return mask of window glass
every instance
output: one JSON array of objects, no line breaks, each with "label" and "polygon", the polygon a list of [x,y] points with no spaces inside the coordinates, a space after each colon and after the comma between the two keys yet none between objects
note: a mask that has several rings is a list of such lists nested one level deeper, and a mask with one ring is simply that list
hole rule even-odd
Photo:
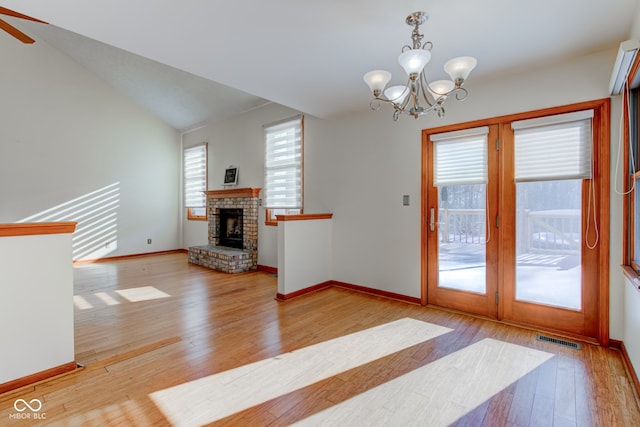
[{"label": "window glass", "polygon": [[266,224],[273,225],[277,222],[276,215],[302,213],[303,171],[303,117],[299,116],[280,122],[265,126],[265,173],[264,204],[266,208]]}]

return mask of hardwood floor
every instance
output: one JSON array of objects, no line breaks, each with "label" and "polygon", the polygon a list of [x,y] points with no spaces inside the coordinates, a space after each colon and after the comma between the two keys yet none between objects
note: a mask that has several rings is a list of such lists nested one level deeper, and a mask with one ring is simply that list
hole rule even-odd
[{"label": "hardwood floor", "polygon": [[[584,343],[580,351],[535,340],[535,332],[455,313],[395,301],[333,287],[282,303],[275,301],[276,278],[262,271],[230,275],[187,264],[186,254],[167,254],[76,266],[75,270],[76,320],[76,359],[86,367],[73,373],[0,396],[0,425],[195,425],[209,423],[217,425],[313,425],[600,426],[640,426],[640,411],[618,352]],[[29,402],[36,398],[43,404],[36,420],[30,410],[19,413],[13,405],[19,399]]]}]

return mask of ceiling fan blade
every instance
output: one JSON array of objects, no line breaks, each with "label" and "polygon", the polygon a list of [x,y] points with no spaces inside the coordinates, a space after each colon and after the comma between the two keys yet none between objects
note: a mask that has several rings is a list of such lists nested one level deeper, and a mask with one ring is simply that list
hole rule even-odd
[{"label": "ceiling fan blade", "polygon": [[2,29],[8,33],[22,42],[27,44],[31,44],[35,42],[35,40],[25,34],[16,28],[12,26],[6,22],[0,19],[0,29]]},{"label": "ceiling fan blade", "polygon": [[0,7],[0,14],[4,14],[5,15],[23,19],[41,23],[47,24],[47,22],[19,13],[4,7]]}]

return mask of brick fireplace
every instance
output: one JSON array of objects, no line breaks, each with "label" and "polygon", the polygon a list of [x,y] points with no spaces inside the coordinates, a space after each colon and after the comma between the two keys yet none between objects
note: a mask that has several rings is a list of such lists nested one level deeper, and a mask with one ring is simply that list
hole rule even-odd
[{"label": "brick fireplace", "polygon": [[260,188],[237,188],[233,189],[206,191],[207,199],[208,245],[190,247],[188,251],[188,261],[192,263],[228,273],[236,273],[256,269],[257,265],[258,231],[258,213]]}]

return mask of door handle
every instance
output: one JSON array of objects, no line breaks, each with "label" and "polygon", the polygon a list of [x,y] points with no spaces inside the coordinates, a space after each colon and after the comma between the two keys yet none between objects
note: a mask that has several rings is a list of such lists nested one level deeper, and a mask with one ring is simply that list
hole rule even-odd
[{"label": "door handle", "polygon": [[434,208],[430,208],[430,218],[429,225],[430,231],[435,231],[435,215]]},{"label": "door handle", "polygon": [[441,225],[445,223],[441,221],[436,222],[435,219],[435,210],[434,208],[430,208],[429,227],[430,231],[435,231],[436,227]]}]

